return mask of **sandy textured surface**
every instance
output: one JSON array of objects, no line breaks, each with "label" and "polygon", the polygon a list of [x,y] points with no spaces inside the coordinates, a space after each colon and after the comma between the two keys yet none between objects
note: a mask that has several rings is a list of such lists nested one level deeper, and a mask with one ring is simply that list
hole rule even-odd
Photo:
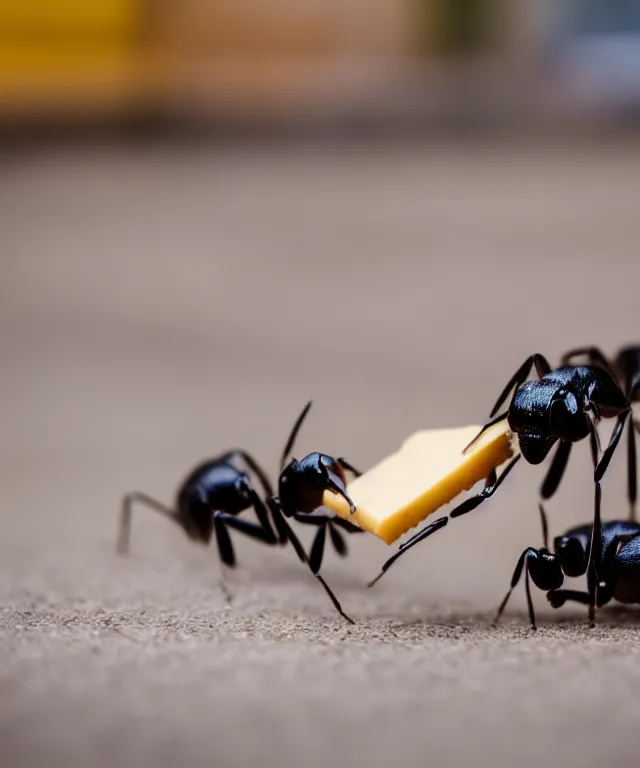
[{"label": "sandy textured surface", "polygon": [[[358,624],[346,627],[290,551],[273,551],[237,538],[242,567],[230,577],[231,606],[221,596],[216,552],[191,545],[159,517],[141,512],[135,519],[131,559],[114,555],[117,510],[122,491],[140,488],[167,500],[192,463],[236,444],[248,447],[274,472],[286,431],[305,399],[316,399],[298,449],[343,454],[363,468],[371,465],[418,427],[474,423],[483,420],[504,381],[528,353],[539,350],[554,359],[569,345],[593,341],[610,349],[638,337],[640,154],[633,148],[610,149],[257,152],[93,150],[29,153],[4,158],[0,184],[0,354],[0,745],[2,766],[366,766],[633,766],[639,761],[640,635],[634,614],[602,611],[597,630],[586,630],[582,611],[552,612],[538,593],[541,630],[530,634],[520,591],[498,631],[487,624],[523,547],[540,542],[535,500],[542,469],[522,465],[492,502],[417,549],[372,591],[363,587],[392,549],[371,537],[353,537],[346,562],[329,553],[323,571]],[[554,532],[589,517],[589,447],[581,445],[549,513]],[[624,466],[619,455],[604,483],[606,516],[624,514]]]}]

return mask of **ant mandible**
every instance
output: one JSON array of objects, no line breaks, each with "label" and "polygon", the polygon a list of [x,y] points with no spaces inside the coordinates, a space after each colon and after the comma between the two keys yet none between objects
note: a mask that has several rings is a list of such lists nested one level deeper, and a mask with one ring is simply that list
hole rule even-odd
[{"label": "ant mandible", "polygon": [[[594,470],[595,495],[593,529],[594,545],[590,547],[589,565],[590,573],[589,621],[594,624],[597,582],[596,568],[599,561],[599,544],[601,492],[600,483],[618,443],[631,407],[625,394],[613,376],[601,366],[562,366],[554,370],[543,355],[537,353],[528,357],[507,383],[490,413],[490,419],[465,449],[469,448],[487,428],[506,419],[511,430],[517,437],[520,451],[507,465],[499,477],[493,471],[487,479],[484,489],[459,505],[450,513],[449,518],[457,518],[472,511],[496,492],[522,456],[530,464],[540,464],[548,455],[555,443],[559,444],[543,483],[541,493],[544,498],[549,498],[556,492],[565,470],[573,444],[589,436]],[[383,567],[380,577],[390,564],[444,525],[440,520],[415,534]],[[600,459],[595,422],[616,416],[617,420],[608,445]],[[496,415],[514,388],[514,392],[508,410]],[[526,381],[534,367],[539,379]]]},{"label": "ant mandible", "polygon": [[[536,620],[530,589],[529,578],[540,589],[547,592],[547,598],[552,607],[559,608],[568,601],[589,605],[590,591],[584,592],[560,589],[566,577],[582,576],[587,572],[593,529],[591,524],[577,526],[554,538],[554,553],[548,549],[548,529],[545,511],[540,503],[539,508],[542,522],[543,538],[543,547],[539,549],[530,547],[524,550],[517,563],[511,581],[510,588],[500,606],[494,620],[494,626],[498,622],[513,591],[525,570],[525,585],[529,617],[532,629],[536,631]],[[626,604],[640,603],[640,523],[616,520],[602,524],[600,553],[597,568],[598,575],[597,606],[602,607],[613,599]]]},{"label": "ant mandible", "polygon": [[[278,498],[274,496],[272,486],[266,473],[249,453],[243,450],[233,450],[199,464],[187,476],[178,489],[174,509],[139,491],[126,494],[123,500],[117,547],[118,554],[128,554],[130,535],[132,507],[136,502],[156,511],[179,525],[191,540],[205,545],[209,543],[214,532],[221,560],[227,567],[236,567],[236,557],[228,529],[233,529],[270,546],[284,545],[290,541],[300,561],[307,565],[326,591],[339,613],[349,622],[354,623],[344,612],[337,598],[318,572],[324,549],[324,535],[320,546],[317,539],[308,558],[299,540],[285,518]],[[302,424],[311,406],[311,400],[305,407],[296,421],[284,449],[280,465],[282,470]],[[340,555],[346,554],[346,544],[328,519],[322,519],[322,533],[330,526],[332,542]],[[308,471],[300,476],[298,493],[309,496],[307,485],[312,482],[314,493],[317,479],[313,472]],[[246,468],[258,477],[266,502],[262,500],[254,488]],[[253,509],[258,519],[257,523],[238,517],[248,509]],[[345,460],[330,460],[344,476],[343,466],[356,472]],[[340,490],[348,500],[345,482]],[[236,465],[241,462],[246,466],[244,470]],[[351,530],[347,521],[344,529]],[[288,474],[288,467],[283,474]]]}]

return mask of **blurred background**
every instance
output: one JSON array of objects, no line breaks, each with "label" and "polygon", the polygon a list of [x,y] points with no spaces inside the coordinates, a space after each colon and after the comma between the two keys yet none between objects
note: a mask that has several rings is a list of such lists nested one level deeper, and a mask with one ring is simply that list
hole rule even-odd
[{"label": "blurred background", "polygon": [[[297,449],[341,455],[366,470],[418,428],[482,423],[508,376],[535,350],[555,361],[569,347],[593,342],[609,352],[638,339],[640,211],[640,0],[0,0],[0,748],[7,765],[113,766],[382,765],[467,765],[480,753],[496,768],[539,766],[551,753],[562,766],[637,766],[637,629],[634,624],[581,633],[582,611],[552,613],[536,593],[543,629],[532,639],[519,591],[499,633],[486,627],[523,548],[540,541],[536,496],[544,469],[521,465],[490,503],[408,555],[374,591],[363,588],[391,551],[374,537],[354,537],[347,560],[328,552],[322,571],[358,624],[347,631],[290,550],[274,551],[235,536],[241,567],[229,578],[234,601],[228,606],[220,593],[216,551],[194,546],[152,513],[135,516],[130,560],[113,554],[121,494],[138,488],[168,502],[186,472],[201,459],[238,445],[252,451],[273,474],[290,425],[308,398],[315,400]],[[580,444],[548,513],[553,534],[590,517],[592,500],[589,447]],[[624,450],[618,452],[604,482],[604,516],[626,515]]]},{"label": "blurred background", "polygon": [[96,0],[88,4],[77,0],[2,0],[0,7],[0,114],[5,121],[120,118],[175,121],[198,120],[270,122],[275,119],[364,121],[376,119],[380,123],[454,117],[505,123],[605,114],[629,117],[637,112],[639,93],[640,10],[636,0],[440,0],[298,0]]}]

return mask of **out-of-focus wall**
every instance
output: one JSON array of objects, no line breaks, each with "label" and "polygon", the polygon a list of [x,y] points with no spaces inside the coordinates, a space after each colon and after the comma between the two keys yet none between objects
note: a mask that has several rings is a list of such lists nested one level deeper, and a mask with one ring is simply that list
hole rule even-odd
[{"label": "out-of-focus wall", "polygon": [[184,0],[183,4],[165,2],[159,12],[158,55],[163,93],[169,98],[188,99],[191,106],[255,110],[267,110],[285,105],[306,104],[340,95],[354,78],[375,81],[411,55],[414,17],[411,0],[232,0]]},{"label": "out-of-focus wall", "polygon": [[[464,71],[490,70],[499,77],[472,84],[475,97],[483,101],[482,89],[498,82],[535,99],[528,82],[531,72],[542,72],[551,52],[582,90],[596,80],[606,90],[640,97],[640,22],[633,39],[625,35],[625,25],[640,17],[640,0],[333,0],[0,0],[0,116],[65,112],[87,113],[153,107],[172,113],[196,112],[269,114],[321,110],[336,104],[357,104],[362,94],[382,93],[385,98],[430,99],[430,75],[460,71],[459,61],[473,65]],[[553,75],[541,86],[557,88],[563,77]],[[614,29],[616,35],[592,35],[590,31]],[[451,91],[440,79],[440,93]],[[564,92],[558,101],[568,103]]]},{"label": "out-of-focus wall", "polygon": [[0,0],[0,109],[6,114],[55,109],[113,108],[127,106],[142,101],[194,97],[204,106],[230,100],[235,104],[273,101],[318,89],[340,89],[341,79],[366,62],[371,69],[384,72],[388,62],[411,54],[415,11],[410,0],[182,0]]},{"label": "out-of-focus wall", "polygon": [[68,109],[101,109],[124,108],[146,102],[210,107],[267,109],[285,104],[318,103],[340,97],[351,88],[372,87],[441,55],[481,50],[485,41],[495,42],[508,28],[507,0],[89,0],[0,0],[0,109],[6,114]]}]

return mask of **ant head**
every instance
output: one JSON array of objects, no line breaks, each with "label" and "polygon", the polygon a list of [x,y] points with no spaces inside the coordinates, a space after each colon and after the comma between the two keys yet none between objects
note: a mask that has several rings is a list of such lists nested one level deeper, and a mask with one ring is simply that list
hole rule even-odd
[{"label": "ant head", "polygon": [[346,494],[346,480],[343,468],[334,458],[320,453],[311,453],[299,461],[293,459],[285,468],[279,477],[279,495],[282,512],[287,516],[291,516],[297,512],[306,513],[311,513],[323,504],[323,494],[325,490],[329,489]]},{"label": "ant head", "polygon": [[562,536],[557,538],[554,543],[554,548],[563,570],[566,575],[570,577],[576,577],[584,574],[587,566],[587,556],[583,545],[579,538],[570,536]]},{"label": "ant head", "polygon": [[281,473],[279,480],[279,495],[282,512],[289,517],[297,513],[310,513],[322,504],[323,478],[324,477],[320,460],[321,454],[313,453],[298,461],[294,457]]},{"label": "ant head", "polygon": [[297,502],[298,472],[299,462],[293,457],[289,463],[283,470],[280,475],[278,483],[278,493],[281,509],[284,515],[289,517],[297,512]]},{"label": "ant head", "polygon": [[539,464],[545,459],[557,438],[547,436],[540,434],[527,434],[519,433],[518,439],[520,450],[525,460],[529,463],[534,465]]},{"label": "ant head", "polygon": [[559,560],[556,555],[550,552],[545,547],[537,551],[537,556],[530,558],[528,562],[529,573],[535,585],[542,590],[548,591],[557,589],[562,586],[564,579],[562,568]]},{"label": "ant head", "polygon": [[551,402],[549,410],[550,424],[550,430],[552,434],[561,439],[573,442],[580,440],[588,436],[590,431],[590,422],[589,418],[580,406],[576,397],[573,393],[561,387],[555,394]]}]

